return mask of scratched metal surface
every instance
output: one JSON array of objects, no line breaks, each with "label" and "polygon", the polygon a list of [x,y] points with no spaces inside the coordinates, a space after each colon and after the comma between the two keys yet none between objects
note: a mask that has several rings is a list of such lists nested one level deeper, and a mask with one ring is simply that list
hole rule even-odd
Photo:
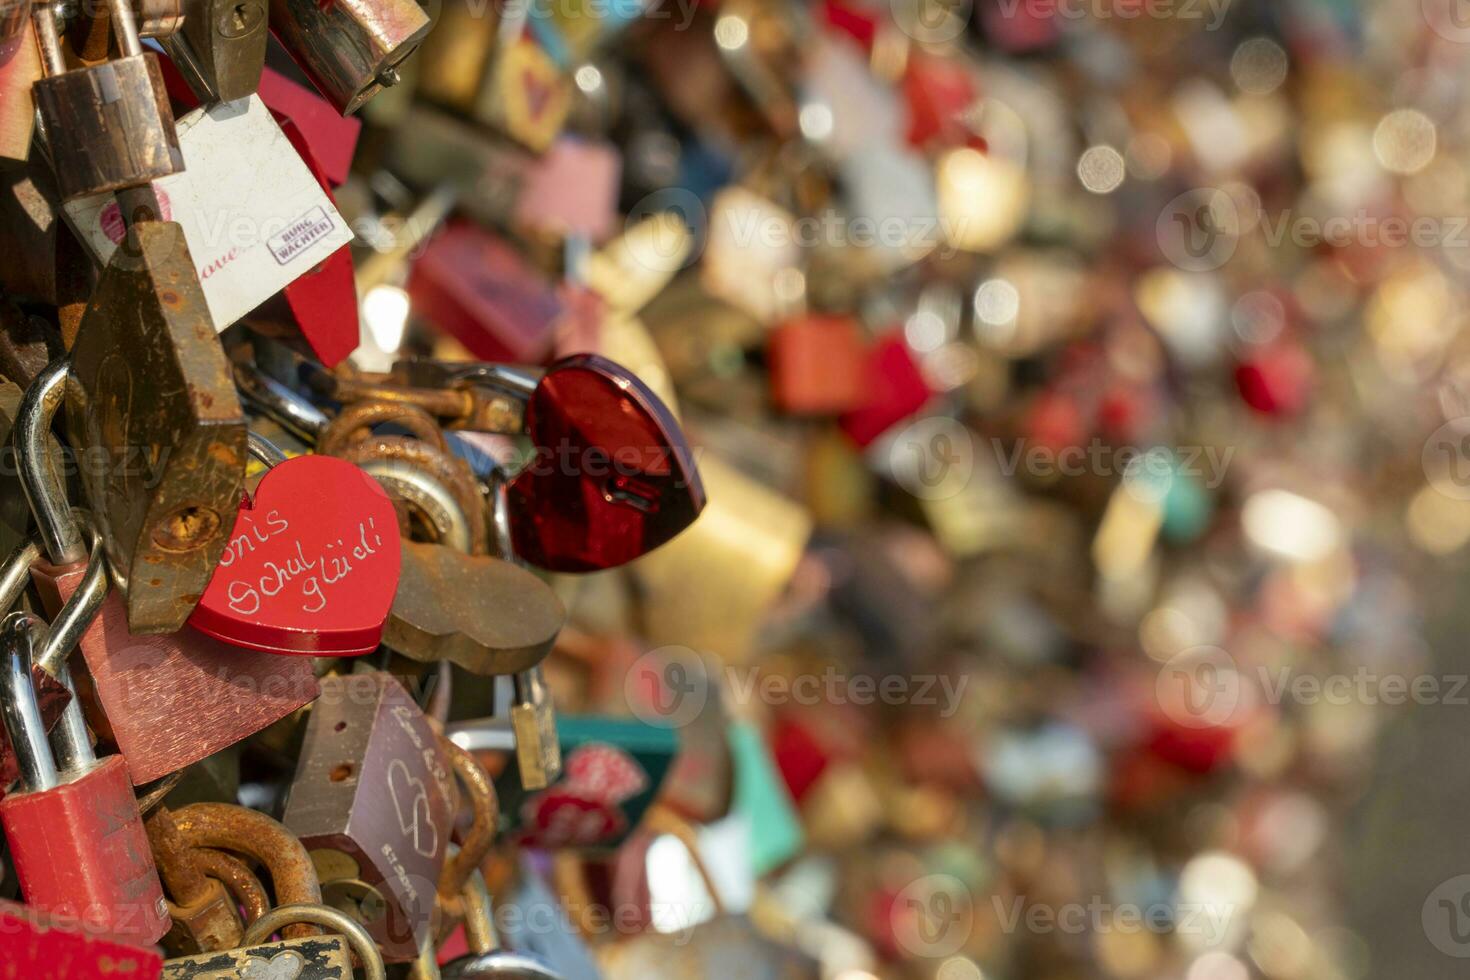
[{"label": "scratched metal surface", "polygon": [[108,556],[127,598],[129,624],[135,633],[174,632],[182,626],[199,599],[226,544],[243,489],[246,458],[246,422],[181,227],[173,222],[142,222],[134,225],[111,259],[84,316],[71,355],[75,383],[68,388],[68,421],[82,451],[107,462],[82,466],[83,484],[107,546]]},{"label": "scratched metal surface", "polygon": [[274,943],[247,949],[195,955],[164,962],[163,980],[352,980],[351,953],[345,939],[339,935]]}]

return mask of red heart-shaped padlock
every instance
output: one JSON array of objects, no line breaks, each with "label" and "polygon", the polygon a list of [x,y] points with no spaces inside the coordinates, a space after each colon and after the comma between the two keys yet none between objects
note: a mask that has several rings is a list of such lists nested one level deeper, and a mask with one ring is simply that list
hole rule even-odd
[{"label": "red heart-shaped padlock", "polygon": [[377,647],[399,583],[401,547],[394,505],[373,478],[349,462],[331,457],[311,455],[292,458],[275,466],[261,480],[253,501],[243,501],[227,548],[189,623],[203,632],[230,644],[273,653],[340,656],[366,654]]},{"label": "red heart-shaped padlock", "polygon": [[574,355],[552,364],[532,394],[525,410],[525,431],[536,447],[536,456],[512,481],[508,490],[514,548],[520,558],[544,569],[565,572],[583,572],[614,567],[635,559],[671,539],[693,521],[705,505],[705,495],[691,452],[678,423],[659,398],[635,376],[611,361],[595,355]]}]

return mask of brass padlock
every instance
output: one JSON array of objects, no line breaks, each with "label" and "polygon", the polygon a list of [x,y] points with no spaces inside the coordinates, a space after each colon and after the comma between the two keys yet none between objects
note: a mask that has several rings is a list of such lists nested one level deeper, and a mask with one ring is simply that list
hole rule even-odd
[{"label": "brass padlock", "polygon": [[315,0],[272,0],[270,7],[270,28],[314,84],[343,114],[351,114],[381,90],[398,82],[398,65],[416,49],[432,27],[433,19],[425,7],[412,0],[334,0],[326,4]]},{"label": "brass padlock", "polygon": [[193,91],[203,102],[229,102],[251,96],[259,86],[264,66],[268,35],[266,0],[182,0],[182,17],[168,23],[179,26],[162,40],[163,45]]},{"label": "brass padlock", "polygon": [[228,540],[243,491],[247,448],[246,422],[180,226],[170,222],[135,222],[109,263],[85,313],[71,354],[74,383],[67,388],[69,429],[83,454],[104,464],[82,467],[82,483],[103,535],[117,583],[126,597],[129,629],[134,634],[169,633],[181,628],[203,593]]},{"label": "brass padlock", "polygon": [[[362,927],[340,911],[319,905],[298,904],[282,906],[261,917],[247,930],[240,949],[195,955],[167,961],[163,964],[162,980],[252,980],[256,978],[278,978],[294,980],[354,980],[353,953],[361,963],[366,980],[387,980],[382,958]],[[270,936],[287,924],[307,922],[323,926],[337,934],[268,943]]]},{"label": "brass padlock", "polygon": [[46,137],[61,196],[65,200],[145,185],[156,179],[184,170],[184,163],[157,55],[142,49],[131,5],[125,0],[108,0],[109,15],[122,57],[68,72],[61,48],[56,9],[50,3],[37,7],[33,15],[46,77],[36,81],[32,89]]},{"label": "brass padlock", "polygon": [[324,902],[346,912],[366,927],[388,962],[411,962],[431,938],[438,882],[445,861],[457,802],[453,777],[441,754],[437,736],[413,698],[391,674],[376,672],[324,678],[321,697],[312,711],[282,821],[308,848],[322,880]]}]

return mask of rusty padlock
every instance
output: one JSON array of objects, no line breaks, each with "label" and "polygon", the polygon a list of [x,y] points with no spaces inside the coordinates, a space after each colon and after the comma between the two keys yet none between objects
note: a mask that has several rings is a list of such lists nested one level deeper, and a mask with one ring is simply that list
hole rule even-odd
[{"label": "rusty padlock", "polygon": [[[130,633],[122,600],[111,594],[79,644],[91,679],[88,687],[102,713],[93,715],[94,725],[119,746],[135,783],[144,784],[210,755],[276,722],[315,698],[318,688],[309,661],[242,650],[214,641],[193,630],[143,638]],[[44,440],[67,386],[67,362],[59,361],[47,368],[25,394],[13,436],[23,489],[34,513],[47,558],[31,570],[48,610],[57,610],[88,583],[82,532],[48,463]],[[105,574],[99,587],[108,588]]]},{"label": "rusty padlock", "polygon": [[56,5],[47,2],[36,7],[33,16],[46,76],[34,82],[33,93],[39,115],[43,121],[49,150],[62,200],[144,186],[153,180],[181,171],[184,163],[157,55],[143,50],[137,31],[135,14],[128,0],[107,0],[109,17],[122,57],[69,71],[62,53]]},{"label": "rusty padlock", "polygon": [[114,754],[99,761],[93,752],[78,704],[70,705],[57,729],[53,751],[47,742],[31,680],[31,665],[45,627],[34,615],[13,612],[0,623],[0,653],[5,658],[0,678],[0,704],[21,771],[22,791],[0,800],[0,815],[16,875],[27,903],[45,912],[84,916],[102,932],[126,941],[154,943],[168,930],[168,918],[156,869],[123,758]]},{"label": "rusty padlock", "polygon": [[82,483],[107,544],[109,558],[126,601],[129,628],[140,634],[178,631],[200,598],[226,545],[244,485],[247,428],[181,227],[171,222],[141,221],[130,226],[124,243],[114,252],[82,319],[69,359],[76,383],[67,389],[69,429],[75,446],[103,464],[83,468]]},{"label": "rusty padlock", "polygon": [[[241,948],[221,952],[201,954],[167,961],[163,967],[163,980],[254,980],[260,978],[299,980],[354,980],[353,955],[360,961],[366,980],[387,980],[383,960],[371,939],[360,925],[338,910],[316,904],[292,904],[275,909],[253,924],[243,938]],[[331,930],[335,934],[270,943],[269,938],[283,926],[312,922]]]},{"label": "rusty padlock", "polygon": [[323,695],[311,713],[282,822],[306,844],[321,877],[326,904],[344,910],[367,928],[388,962],[412,962],[431,935],[438,881],[445,861],[456,805],[454,781],[439,749],[437,736],[413,698],[391,674],[373,672],[324,678]]},{"label": "rusty padlock", "polygon": [[240,944],[244,929],[234,898],[219,879],[207,876],[200,863],[201,850],[190,845],[178,828],[171,811],[161,804],[145,819],[145,826],[166,893],[167,908],[173,925],[161,944],[173,954],[188,954],[232,948]]}]

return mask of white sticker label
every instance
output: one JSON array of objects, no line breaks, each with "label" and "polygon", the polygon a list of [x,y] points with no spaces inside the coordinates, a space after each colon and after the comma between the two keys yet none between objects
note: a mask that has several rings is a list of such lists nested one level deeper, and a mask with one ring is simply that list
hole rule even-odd
[{"label": "white sticker label", "polygon": [[[259,97],[194,110],[176,122],[186,170],[155,182],[167,219],[182,226],[217,331],[222,331],[353,239],[352,232]],[[73,228],[94,256],[105,265],[121,240],[124,228],[114,195],[104,194],[69,202],[64,209]]]}]

